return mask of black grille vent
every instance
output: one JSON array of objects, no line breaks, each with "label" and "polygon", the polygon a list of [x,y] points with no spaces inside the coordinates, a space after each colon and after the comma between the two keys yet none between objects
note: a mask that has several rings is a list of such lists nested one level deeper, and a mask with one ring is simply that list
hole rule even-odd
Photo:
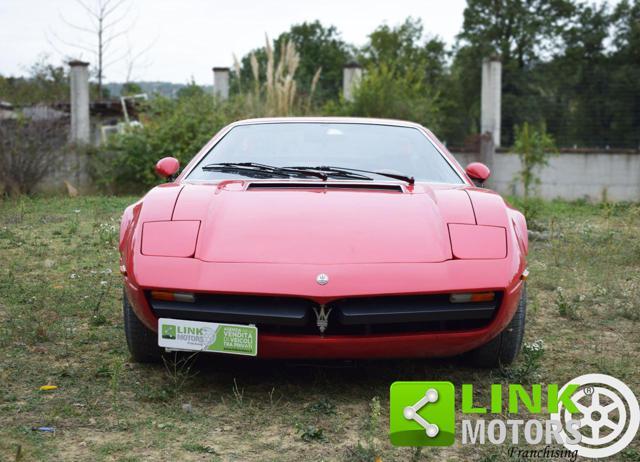
[{"label": "black grille vent", "polygon": [[[501,303],[503,293],[497,293],[493,302],[450,303],[448,294],[386,296],[346,298],[334,301],[325,306],[325,311],[331,309],[326,335],[365,335],[391,333],[430,332],[441,332],[481,328],[492,321]],[[291,334],[319,335],[314,308],[318,308],[317,304],[307,299],[291,297],[197,294],[195,303],[164,301],[150,299],[150,303],[156,315],[160,317],[193,320],[257,325],[260,332]]]}]

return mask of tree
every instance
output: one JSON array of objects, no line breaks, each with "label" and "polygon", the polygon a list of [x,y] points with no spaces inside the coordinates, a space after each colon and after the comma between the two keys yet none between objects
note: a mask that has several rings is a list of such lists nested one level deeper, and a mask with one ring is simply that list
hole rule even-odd
[{"label": "tree", "polygon": [[121,96],[130,96],[137,95],[143,93],[143,89],[142,88],[139,84],[132,82],[127,82],[122,85],[122,87],[120,91]]},{"label": "tree", "polygon": [[536,59],[544,52],[553,50],[558,44],[553,39],[559,35],[574,18],[575,5],[569,0],[468,0],[464,13],[463,31],[457,37],[471,45],[484,57],[494,54],[499,54],[505,63],[516,62],[519,68],[524,68],[527,64]]},{"label": "tree", "polygon": [[[279,35],[273,42],[272,47],[275,53],[274,61],[278,62],[281,58],[282,45],[292,41],[300,57],[300,61],[296,73],[296,79],[299,83],[298,87],[303,91],[311,88],[313,80],[318,68],[323,68],[316,89],[316,94],[319,100],[324,101],[331,98],[337,98],[342,88],[342,74],[344,65],[348,62],[352,48],[342,40],[336,28],[332,26],[327,27],[322,25],[318,20],[313,22],[293,25],[290,30]],[[240,75],[240,80],[235,75],[232,84],[234,91],[250,89],[254,83],[251,61],[251,55],[255,57],[260,73],[260,80],[265,79],[268,59],[265,46],[247,54],[236,64],[236,68]]]},{"label": "tree", "polygon": [[613,38],[614,51],[611,56],[611,92],[613,96],[610,100],[611,110],[616,116],[610,128],[612,137],[623,146],[640,149],[640,0],[631,1],[623,0],[618,4],[613,13],[612,20],[614,33]]},{"label": "tree", "polygon": [[341,38],[335,26],[324,27],[318,20],[310,23],[305,22],[291,27],[289,31],[282,34],[274,40],[274,49],[278,51],[283,43],[292,42],[300,56],[300,61],[296,75],[302,88],[310,88],[313,79],[318,68],[322,68],[322,70],[316,91],[320,99],[324,99],[337,96],[342,91],[342,78],[343,68],[350,57],[350,48]]},{"label": "tree", "polygon": [[[73,49],[90,53],[96,60],[96,71],[98,94],[102,96],[102,85],[106,69],[117,62],[135,55],[129,47],[126,53],[118,56],[115,52],[116,40],[126,34],[133,26],[133,22],[126,22],[132,4],[127,0],[75,0],[85,13],[87,19],[85,24],[77,24],[69,21],[61,15],[62,22],[72,30],[81,35],[73,40],[65,39],[54,33],[53,36],[58,43]],[[56,50],[60,51],[56,43],[50,42]]]},{"label": "tree", "polygon": [[445,104],[440,97],[447,72],[445,43],[436,37],[424,37],[423,26],[420,20],[409,17],[402,24],[392,27],[384,24],[375,29],[369,36],[369,40],[359,54],[359,59],[367,70],[365,78],[355,94],[355,100],[351,110],[354,115],[388,117],[411,120],[425,124],[434,130],[439,129],[442,118],[442,108]]},{"label": "tree", "polygon": [[66,69],[62,66],[51,64],[46,56],[44,56],[29,68],[27,77],[6,77],[0,76],[0,99],[8,101],[17,106],[27,106],[39,104],[62,102],[68,101],[69,97],[69,90],[68,75]]},{"label": "tree", "polygon": [[[480,74],[482,58],[496,54],[500,55],[503,64],[502,133],[502,143],[509,146],[514,140],[513,127],[526,121],[539,121],[541,112],[540,103],[540,89],[531,71],[542,58],[560,49],[560,33],[575,19],[575,5],[569,0],[468,0],[464,15],[463,29],[458,36],[461,47],[468,47],[475,58],[463,61],[466,66],[464,72]],[[478,85],[473,104],[479,104],[480,89]]]},{"label": "tree", "polygon": [[379,66],[384,64],[399,72],[418,71],[424,79],[425,84],[436,86],[440,83],[446,71],[446,60],[448,56],[444,42],[436,37],[423,38],[423,26],[421,20],[408,17],[405,22],[396,27],[390,27],[386,24],[380,26],[369,35],[369,41],[361,53],[361,59],[366,67]]},{"label": "tree", "polygon": [[424,76],[412,69],[405,72],[390,68],[385,62],[378,67],[371,67],[359,86],[355,90],[353,103],[348,106],[348,114],[356,116],[391,118],[418,122],[437,132],[440,127],[441,117],[437,95],[433,94],[429,87],[424,86]]},{"label": "tree", "polygon": [[455,146],[462,146],[466,144],[468,139],[479,133],[480,129],[480,102],[481,74],[478,70],[481,65],[476,52],[470,46],[463,46],[456,49],[454,53],[454,57],[441,87],[443,107],[442,113],[443,117],[441,132],[438,134],[442,140]]},{"label": "tree", "polygon": [[550,119],[549,123],[554,123],[554,131],[570,143],[589,146],[608,145],[612,143],[610,130],[615,116],[611,109],[611,63],[606,51],[605,41],[608,40],[611,17],[607,3],[599,5],[580,5],[577,10],[577,20],[574,25],[563,31],[564,49],[563,53],[555,58],[552,67],[563,78],[554,78],[547,72],[547,82],[555,91],[556,95],[563,95],[556,100],[562,105],[558,115],[561,119]]}]

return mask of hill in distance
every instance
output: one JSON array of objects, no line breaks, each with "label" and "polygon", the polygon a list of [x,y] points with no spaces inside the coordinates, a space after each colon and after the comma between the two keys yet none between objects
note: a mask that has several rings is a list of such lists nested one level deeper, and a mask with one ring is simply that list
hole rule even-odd
[{"label": "hill in distance", "polygon": [[[156,94],[168,97],[175,97],[179,90],[187,86],[186,84],[158,81],[136,81],[131,83],[139,85],[142,89],[143,93],[146,93],[150,95]],[[108,90],[111,97],[120,97],[122,88],[125,83],[108,83],[103,86]],[[203,87],[206,91],[213,92],[213,85],[204,85]]]}]

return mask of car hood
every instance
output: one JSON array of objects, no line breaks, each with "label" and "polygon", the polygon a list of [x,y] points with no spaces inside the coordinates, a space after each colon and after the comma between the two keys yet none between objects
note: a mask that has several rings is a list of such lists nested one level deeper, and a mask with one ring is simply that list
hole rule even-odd
[{"label": "car hood", "polygon": [[200,220],[201,224],[194,257],[209,262],[237,262],[331,264],[409,262],[440,262],[453,258],[447,226],[447,222],[475,223],[469,196],[461,189],[435,190],[424,186],[404,190],[336,189],[317,187],[293,188],[288,187],[252,188],[242,183],[229,183],[220,185],[186,185],[177,197],[172,220]]}]

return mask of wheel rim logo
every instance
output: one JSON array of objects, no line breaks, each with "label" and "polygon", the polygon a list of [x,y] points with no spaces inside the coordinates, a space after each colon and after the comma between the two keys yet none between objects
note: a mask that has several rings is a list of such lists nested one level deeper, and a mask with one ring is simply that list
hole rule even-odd
[{"label": "wheel rim logo", "polygon": [[[571,398],[583,418],[578,419],[560,405],[557,413],[552,414],[551,418],[565,424],[571,419],[577,420],[578,424],[576,428],[583,436],[578,444],[564,443],[565,447],[583,457],[594,459],[608,457],[621,451],[633,441],[640,425],[640,409],[637,399],[629,387],[621,381],[613,377],[603,374],[588,374],[577,377],[566,384],[559,392],[561,393],[571,384],[581,386]],[[564,441],[568,441],[564,428],[560,431]]]}]

